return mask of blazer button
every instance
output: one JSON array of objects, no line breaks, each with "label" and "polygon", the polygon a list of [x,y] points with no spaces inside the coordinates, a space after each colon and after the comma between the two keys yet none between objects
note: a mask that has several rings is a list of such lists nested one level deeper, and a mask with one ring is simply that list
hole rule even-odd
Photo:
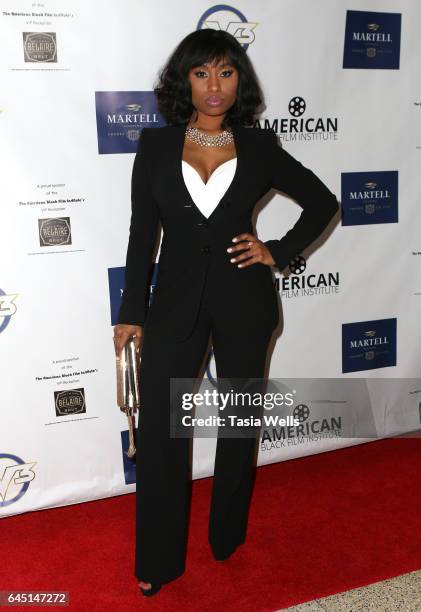
[{"label": "blazer button", "polygon": [[205,254],[208,254],[210,251],[210,247],[208,245],[204,245],[206,246],[201,247],[201,251]]},{"label": "blazer button", "polygon": [[197,225],[202,227],[206,229],[210,226],[209,225],[208,221],[204,221],[197,223]]}]

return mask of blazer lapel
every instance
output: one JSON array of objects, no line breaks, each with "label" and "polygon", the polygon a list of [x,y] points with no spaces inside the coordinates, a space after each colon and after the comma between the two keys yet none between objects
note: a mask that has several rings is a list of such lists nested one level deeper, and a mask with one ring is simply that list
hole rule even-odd
[{"label": "blazer lapel", "polygon": [[182,156],[187,122],[173,126],[174,132],[173,153],[171,166],[173,175],[171,183],[176,186],[177,198],[182,207],[191,208],[200,220],[212,221],[221,214],[225,208],[233,202],[235,202],[240,190],[246,162],[245,157],[245,140],[246,136],[245,131],[247,129],[240,125],[234,125],[232,129],[237,157],[236,171],[232,180],[228,188],[209,217],[206,217],[195,204],[188,190],[183,178],[182,169]]}]

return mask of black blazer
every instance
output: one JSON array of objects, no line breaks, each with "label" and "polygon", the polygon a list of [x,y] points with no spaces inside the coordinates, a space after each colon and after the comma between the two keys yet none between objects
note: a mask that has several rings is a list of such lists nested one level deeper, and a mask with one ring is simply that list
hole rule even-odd
[{"label": "black blazer", "polygon": [[[264,241],[279,269],[283,270],[293,256],[298,254],[319,236],[339,208],[335,196],[312,171],[306,168],[280,146],[275,131],[237,125],[232,128],[237,156],[236,172],[230,186],[209,217],[205,217],[194,203],[184,182],[181,165],[186,123],[158,128],[143,128],[133,166],[131,191],[132,211],[125,272],[125,285],[118,319],[119,323],[144,325],[152,318],[180,339],[186,336],[193,326],[209,266],[217,267],[218,290],[226,305],[227,325],[243,317],[252,318],[256,325],[276,326],[279,320],[279,307],[270,266],[259,263],[240,269],[230,258],[241,253],[227,253],[226,248],[233,245],[232,237],[243,232],[253,232],[251,217],[255,204],[273,187],[291,196],[303,209],[297,223],[281,238]],[[152,255],[156,244],[159,220],[162,224],[163,234],[157,280],[152,302],[149,307],[149,290]]]}]

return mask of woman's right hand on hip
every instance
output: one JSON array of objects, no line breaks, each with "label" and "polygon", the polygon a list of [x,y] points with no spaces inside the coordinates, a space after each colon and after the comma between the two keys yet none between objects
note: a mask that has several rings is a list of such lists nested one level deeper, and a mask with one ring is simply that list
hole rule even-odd
[{"label": "woman's right hand on hip", "polygon": [[113,338],[116,357],[120,356],[122,350],[126,343],[130,338],[130,337],[134,337],[135,349],[139,352],[141,343],[143,336],[143,328],[142,326],[127,324],[118,324],[114,326],[114,334]]}]

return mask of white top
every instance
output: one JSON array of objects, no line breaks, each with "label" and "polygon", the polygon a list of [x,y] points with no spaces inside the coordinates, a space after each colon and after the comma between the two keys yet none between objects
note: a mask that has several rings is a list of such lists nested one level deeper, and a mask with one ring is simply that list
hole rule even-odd
[{"label": "white top", "polygon": [[182,160],[182,171],[185,184],[194,202],[204,216],[209,217],[227,190],[234,177],[237,163],[237,156],[218,166],[212,173],[207,183],[204,183],[197,170],[186,161]]}]

